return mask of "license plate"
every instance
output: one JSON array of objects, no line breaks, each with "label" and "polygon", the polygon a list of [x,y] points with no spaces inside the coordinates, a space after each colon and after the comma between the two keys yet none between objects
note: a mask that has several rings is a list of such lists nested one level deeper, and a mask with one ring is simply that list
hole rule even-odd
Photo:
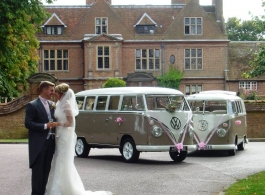
[{"label": "license plate", "polygon": [[[170,152],[177,152],[179,150],[175,147],[170,147]],[[187,151],[187,146],[183,146],[183,150],[181,151]]]},{"label": "license plate", "polygon": [[[203,148],[200,149],[207,150],[212,150],[212,146],[211,145],[207,145]],[[200,147],[198,146],[197,146],[198,148]]]},{"label": "license plate", "polygon": [[207,150],[212,150],[212,146],[210,145],[206,145],[205,148]]}]

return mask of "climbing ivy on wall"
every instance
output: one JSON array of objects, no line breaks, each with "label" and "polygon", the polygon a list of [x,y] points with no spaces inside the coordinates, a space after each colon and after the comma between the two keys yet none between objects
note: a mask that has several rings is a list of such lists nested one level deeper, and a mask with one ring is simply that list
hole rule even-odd
[{"label": "climbing ivy on wall", "polygon": [[179,89],[179,86],[184,74],[184,72],[179,70],[180,69],[175,68],[172,66],[170,66],[169,71],[164,74],[164,75],[157,78],[158,84],[161,87],[165,87],[175,89]]}]

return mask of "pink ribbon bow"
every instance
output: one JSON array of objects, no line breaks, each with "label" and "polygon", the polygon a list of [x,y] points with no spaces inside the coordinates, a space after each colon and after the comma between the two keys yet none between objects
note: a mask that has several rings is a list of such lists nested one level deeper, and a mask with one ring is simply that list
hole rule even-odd
[{"label": "pink ribbon bow", "polygon": [[236,120],[235,123],[236,125],[240,125],[241,123],[241,121],[240,120]]},{"label": "pink ribbon bow", "polygon": [[116,117],[118,118],[115,120],[118,124],[119,122],[119,126],[123,121],[124,120],[120,117]]}]

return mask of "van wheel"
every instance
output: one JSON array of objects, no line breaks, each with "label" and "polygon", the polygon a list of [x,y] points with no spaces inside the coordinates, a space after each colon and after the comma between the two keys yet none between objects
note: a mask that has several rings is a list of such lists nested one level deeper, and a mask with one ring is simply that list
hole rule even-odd
[{"label": "van wheel", "polygon": [[238,150],[241,151],[245,149],[245,139],[239,144],[238,145]]},{"label": "van wheel", "polygon": [[122,144],[122,154],[124,161],[129,163],[137,161],[139,158],[140,152],[136,150],[136,147],[134,142],[131,138],[127,138],[127,140],[126,138]]},{"label": "van wheel", "polygon": [[87,143],[85,139],[86,138],[77,138],[77,140],[75,148],[75,152],[78,158],[79,157],[87,157],[90,151],[90,148]]},{"label": "van wheel", "polygon": [[236,149],[232,149],[234,150],[228,150],[228,155],[231,156],[235,156],[236,152]]},{"label": "van wheel", "polygon": [[169,152],[169,154],[172,160],[174,160],[176,162],[182,162],[187,156],[187,151],[181,151],[179,152]]}]

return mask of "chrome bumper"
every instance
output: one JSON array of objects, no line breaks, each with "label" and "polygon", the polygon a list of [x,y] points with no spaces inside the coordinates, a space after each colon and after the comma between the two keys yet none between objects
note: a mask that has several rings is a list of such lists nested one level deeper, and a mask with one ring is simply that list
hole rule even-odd
[{"label": "chrome bumper", "polygon": [[[170,151],[171,146],[172,147],[176,147],[173,145],[168,145],[158,146],[160,145],[156,146],[152,145],[151,146],[147,145],[136,145],[136,149],[140,152],[166,152]],[[197,146],[195,145],[183,145],[184,149],[186,146],[188,151],[193,151],[197,149]]]}]

